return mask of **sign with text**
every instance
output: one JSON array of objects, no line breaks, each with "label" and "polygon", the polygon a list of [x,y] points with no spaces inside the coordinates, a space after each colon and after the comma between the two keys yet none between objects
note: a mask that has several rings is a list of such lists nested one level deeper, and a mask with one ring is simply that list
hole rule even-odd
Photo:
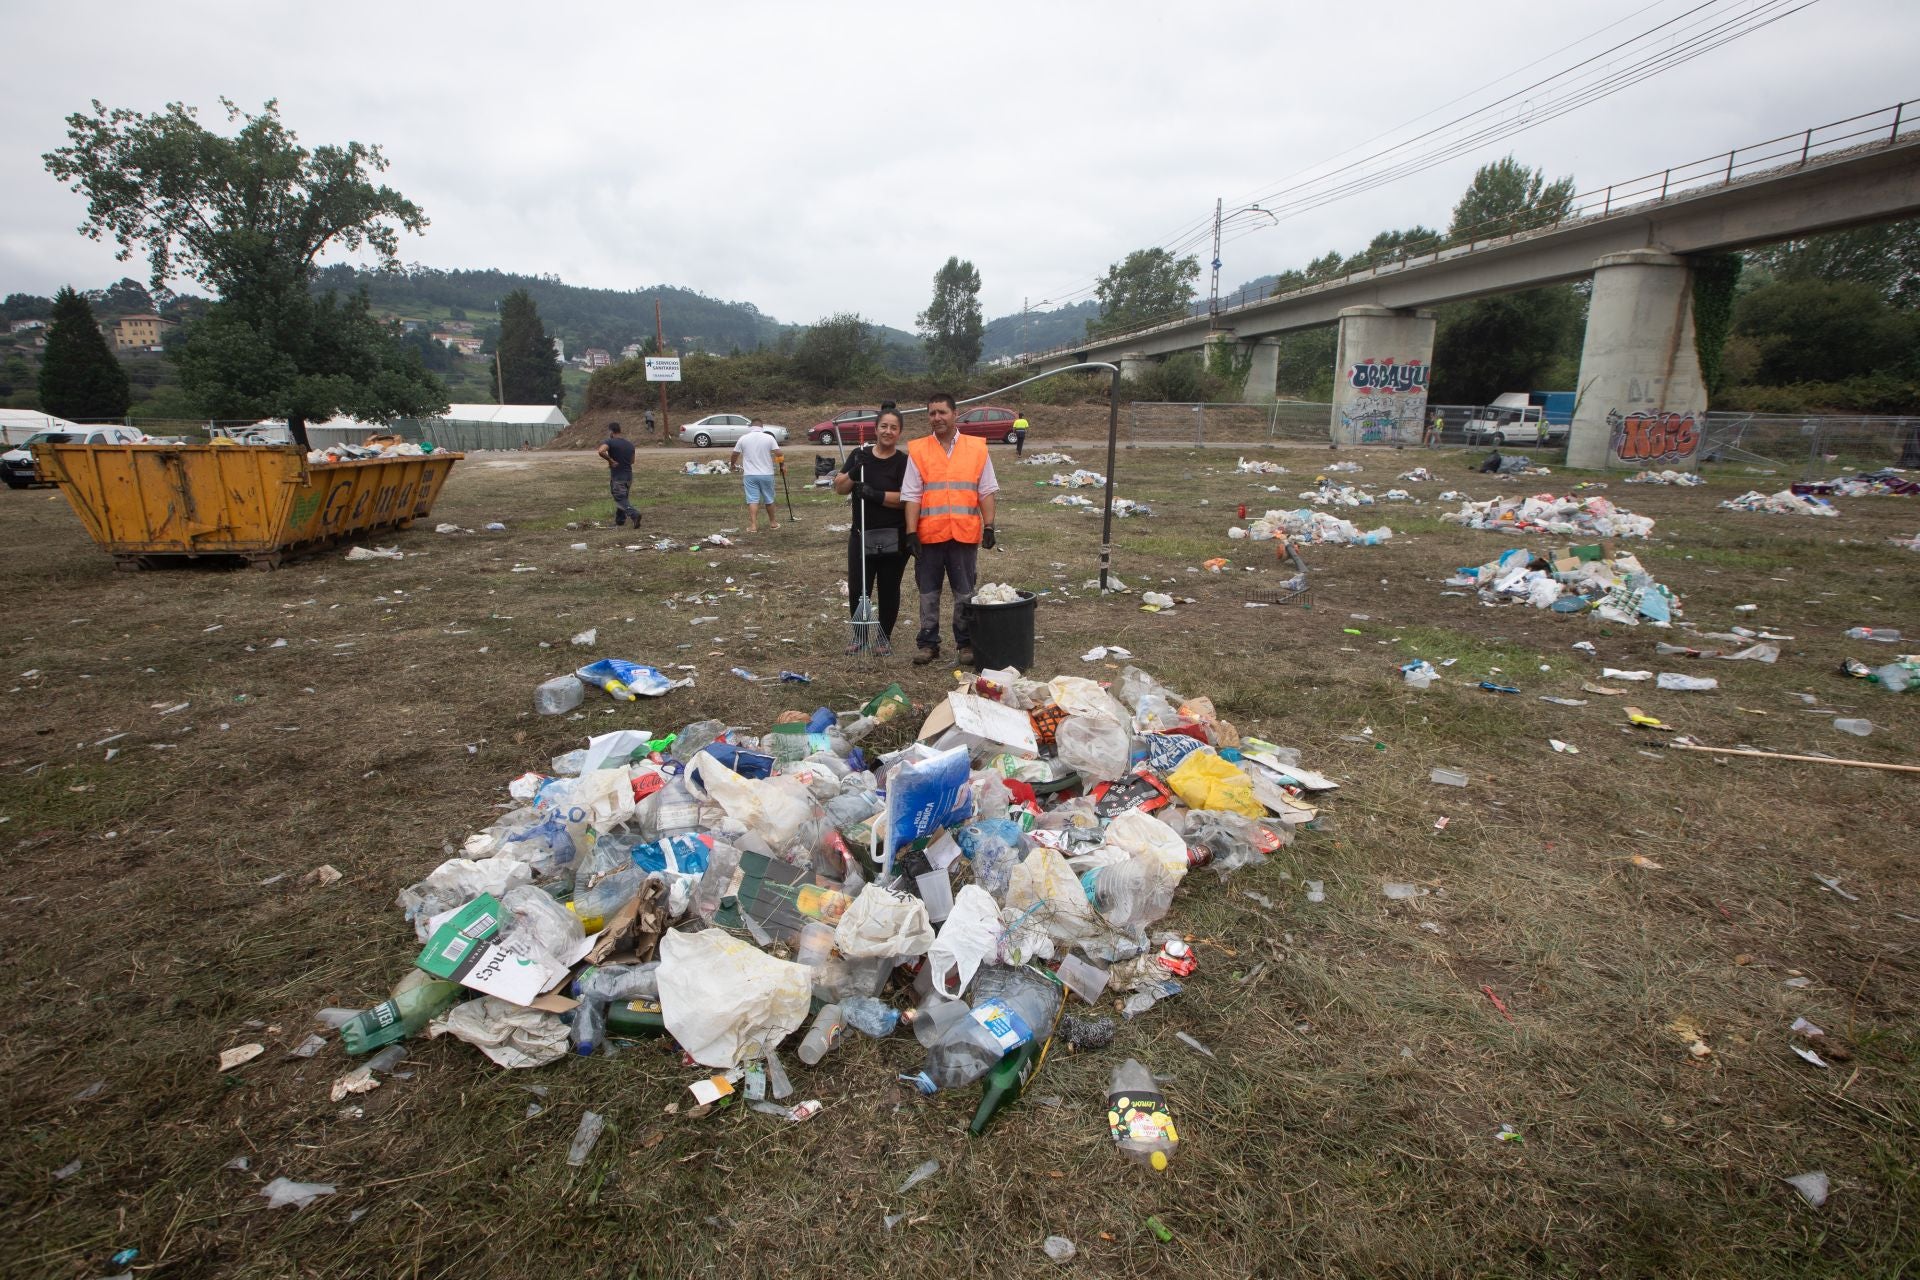
[{"label": "sign with text", "polygon": [[650,382],[681,382],[681,363],[678,357],[645,357],[646,380]]}]

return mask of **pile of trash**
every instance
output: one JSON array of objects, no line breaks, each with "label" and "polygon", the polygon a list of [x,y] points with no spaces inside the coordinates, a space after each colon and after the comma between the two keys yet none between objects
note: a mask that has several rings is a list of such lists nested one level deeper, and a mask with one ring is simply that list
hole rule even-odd
[{"label": "pile of trash", "polygon": [[[875,754],[864,743],[911,708],[896,684],[855,712],[791,712],[757,738],[713,720],[662,735],[616,730],[508,784],[517,807],[494,821],[396,899],[423,948],[389,999],[368,1010],[322,1010],[354,1056],[380,1051],[335,1082],[334,1100],[380,1087],[416,1032],[465,1040],[503,1068],[537,1068],[572,1054],[613,1054],[620,1042],[670,1039],[698,1069],[689,1083],[695,1114],[733,1102],[798,1123],[820,1111],[819,1100],[797,1101],[784,1047],[811,1068],[848,1032],[884,1039],[909,1026],[917,1045],[895,1037],[898,1080],[920,1094],[945,1094],[984,1080],[973,1133],[1019,1097],[1057,1040],[1092,1049],[1112,1041],[1113,1019],[1065,1011],[1119,995],[1128,1019],[1175,995],[1203,959],[1175,933],[1151,933],[1196,867],[1225,875],[1264,860],[1317,815],[1311,796],[1337,785],[1299,764],[1297,751],[1243,734],[1204,697],[1184,697],[1128,665],[1110,687],[1076,676],[1030,681],[1011,669],[961,677],[903,750]],[[1122,1152],[1161,1169],[1178,1139],[1144,1067],[1115,1064]],[[603,1124],[587,1112],[568,1161],[585,1163]]]},{"label": "pile of trash", "polygon": [[312,464],[405,457],[425,456],[435,452],[431,442],[419,443],[396,440],[373,442],[360,445],[340,443],[307,452],[307,461]]},{"label": "pile of trash", "polygon": [[1685,472],[1667,469],[1662,471],[1643,470],[1624,480],[1625,484],[1646,484],[1689,487],[1700,486],[1706,483],[1705,477],[1696,472]]},{"label": "pile of trash", "polygon": [[689,460],[683,464],[682,473],[688,475],[724,475],[730,472],[730,461],[724,458],[717,458],[704,462]]},{"label": "pile of trash", "polygon": [[1682,614],[1679,596],[1655,580],[1631,553],[1616,553],[1601,544],[1564,547],[1549,558],[1527,549],[1511,549],[1484,565],[1459,568],[1447,585],[1476,588],[1480,598],[1492,604],[1518,601],[1560,613],[1591,613],[1608,622],[1634,627],[1642,620],[1664,627]]},{"label": "pile of trash", "polygon": [[1243,474],[1287,474],[1288,468],[1273,462],[1255,460],[1251,460],[1241,457],[1237,461],[1236,472]]},{"label": "pile of trash", "polygon": [[1790,488],[1768,495],[1751,490],[1735,498],[1724,500],[1718,504],[1720,508],[1729,510],[1814,517],[1837,517],[1838,511],[1830,502],[1820,498],[1800,495]]},{"label": "pile of trash", "polygon": [[1528,455],[1507,455],[1496,451],[1485,458],[1477,470],[1483,473],[1522,476],[1546,476],[1552,474],[1549,468],[1542,466],[1535,466]]},{"label": "pile of trash", "polygon": [[1374,505],[1375,500],[1372,494],[1349,485],[1334,481],[1325,476],[1318,476],[1316,480],[1316,487],[1298,494],[1300,498],[1317,506],[1334,506],[1353,507]]},{"label": "pile of trash", "polygon": [[[1113,501],[1113,514],[1118,518],[1128,518],[1134,516],[1151,516],[1153,512],[1149,504],[1117,497]],[[1069,507],[1092,511],[1101,509],[1101,504],[1081,494],[1063,493],[1050,498],[1050,505]]]},{"label": "pile of trash", "polygon": [[1888,539],[1891,544],[1898,548],[1913,551],[1920,552],[1920,532],[1911,539],[1903,539],[1896,537]]},{"label": "pile of trash", "polygon": [[1324,470],[1329,473],[1357,473],[1363,470],[1361,464],[1354,462],[1342,462],[1329,465]]},{"label": "pile of trash", "polygon": [[1791,486],[1791,491],[1797,495],[1830,497],[1909,496],[1920,495],[1920,482],[1909,478],[1904,471],[1894,468],[1884,468],[1877,471],[1827,480],[1796,483]]},{"label": "pile of trash", "polygon": [[1107,479],[1103,474],[1087,469],[1077,469],[1070,473],[1056,473],[1045,483],[1053,487],[1076,488],[1101,487],[1105,485]]},{"label": "pile of trash", "polygon": [[1570,494],[1559,497],[1543,494],[1525,498],[1499,497],[1481,502],[1464,502],[1459,511],[1443,513],[1440,519],[1480,530],[1539,532],[1567,536],[1579,534],[1603,538],[1648,536],[1655,522],[1652,518],[1636,515],[1597,495],[1582,499]]},{"label": "pile of trash", "polygon": [[1054,451],[1033,454],[1017,460],[1023,465],[1074,465],[1075,460],[1068,454],[1063,452]]},{"label": "pile of trash", "polygon": [[1426,467],[1417,467],[1410,471],[1402,473],[1396,478],[1401,481],[1408,482],[1421,482],[1434,481],[1438,479]]},{"label": "pile of trash", "polygon": [[1392,538],[1394,532],[1387,526],[1364,532],[1351,522],[1320,511],[1303,508],[1293,511],[1270,510],[1244,528],[1237,526],[1229,528],[1228,537],[1235,539],[1271,540],[1277,537],[1312,545],[1377,545]]}]

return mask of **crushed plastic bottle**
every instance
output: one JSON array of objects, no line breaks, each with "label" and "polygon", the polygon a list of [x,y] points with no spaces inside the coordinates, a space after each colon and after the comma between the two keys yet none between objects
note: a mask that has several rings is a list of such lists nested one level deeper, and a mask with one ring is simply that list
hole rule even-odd
[{"label": "crushed plastic bottle", "polygon": [[1857,626],[1847,630],[1845,634],[1848,639],[1864,640],[1883,643],[1897,643],[1902,637],[1901,631],[1893,628],[1871,628],[1863,626]]},{"label": "crushed plastic bottle", "polygon": [[868,995],[840,1001],[839,1007],[846,1024],[870,1038],[884,1038],[893,1034],[901,1020],[901,1012],[879,999]]},{"label": "crushed plastic bottle", "polygon": [[567,1162],[570,1167],[580,1167],[584,1165],[600,1138],[604,1127],[604,1120],[597,1112],[585,1111],[569,1146]]},{"label": "crushed plastic bottle", "polygon": [[534,703],[536,711],[543,715],[565,714],[580,706],[584,698],[585,687],[577,677],[569,674],[551,679],[540,684],[535,690]]},{"label": "crushed plastic bottle", "polygon": [[635,965],[607,965],[585,968],[572,984],[572,995],[581,1002],[572,1015],[571,1039],[575,1053],[590,1056],[606,1039],[606,1008],[614,1000],[654,999],[658,995],[657,972],[660,963],[654,961]]},{"label": "crushed plastic bottle", "polygon": [[1838,718],[1833,721],[1833,727],[1841,731],[1855,736],[1866,737],[1872,733],[1874,726],[1870,720],[1854,718]]},{"label": "crushed plastic bottle", "polygon": [[1157,1171],[1165,1170],[1179,1140],[1175,1124],[1153,1074],[1135,1059],[1129,1059],[1115,1067],[1111,1077],[1107,1118],[1111,1135],[1122,1154]]}]

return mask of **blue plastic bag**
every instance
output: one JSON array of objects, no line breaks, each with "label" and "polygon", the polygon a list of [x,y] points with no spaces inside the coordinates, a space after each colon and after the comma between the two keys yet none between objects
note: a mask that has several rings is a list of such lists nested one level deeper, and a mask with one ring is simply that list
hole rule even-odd
[{"label": "blue plastic bag", "polygon": [[606,658],[577,669],[575,673],[577,678],[596,688],[604,688],[609,680],[617,680],[637,696],[656,697],[688,682],[671,680],[654,667],[615,658]]}]

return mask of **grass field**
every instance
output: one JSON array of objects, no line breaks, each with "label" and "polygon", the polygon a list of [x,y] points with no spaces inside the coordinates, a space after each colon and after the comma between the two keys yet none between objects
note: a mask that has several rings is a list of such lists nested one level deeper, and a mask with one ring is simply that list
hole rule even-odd
[{"label": "grass field", "polygon": [[[1456,455],[1356,454],[1379,490],[1418,460],[1442,477],[1357,518],[1405,531],[1382,547],[1310,549],[1311,605],[1268,606],[1285,574],[1266,546],[1226,538],[1236,505],[1291,507],[1325,451],[1269,451],[1292,476],[1235,476],[1236,450],[1123,452],[1118,489],[1156,514],[1116,523],[1114,567],[1130,586],[1196,598],[1163,615],[1093,591],[1100,521],[1060,507],[1001,449],[1001,551],[983,556],[982,577],[1041,589],[1038,674],[1119,674],[1078,655],[1102,642],[1340,781],[1320,825],[1262,868],[1189,877],[1167,922],[1192,936],[1201,965],[1183,995],[1122,1026],[1112,1049],[1055,1055],[1022,1104],[970,1140],[974,1093],[923,1100],[894,1079],[922,1061],[912,1038],[851,1039],[794,1084],[826,1110],[799,1125],[733,1107],[693,1120],[679,1056],[662,1043],[512,1074],[450,1039],[428,1042],[352,1116],[327,1098],[344,1052],[290,1059],[318,1008],[378,1001],[418,950],[392,899],[508,805],[507,780],[611,727],[671,728],[712,715],[758,729],[784,708],[851,707],[894,678],[924,707],[951,685],[951,670],[890,661],[843,657],[844,505],[796,486],[797,525],[690,552],[650,548],[745,525],[734,480],[677,474],[689,451],[642,453],[643,540],[614,531],[600,465],[581,455],[478,455],[458,464],[433,518],[507,533],[391,535],[406,559],[347,564],[335,553],[269,573],[205,569],[116,574],[55,491],[0,493],[0,574],[11,622],[0,633],[0,988],[4,989],[1,1276],[100,1277],[123,1247],[137,1276],[1209,1275],[1846,1277],[1920,1275],[1920,776],[1673,752],[1622,713],[1629,701],[1704,742],[1920,765],[1919,694],[1892,695],[1838,673],[1844,655],[1880,662],[1906,648],[1845,641],[1855,623],[1920,631],[1920,557],[1886,541],[1920,531],[1920,500],[1843,499],[1837,521],[1722,512],[1719,498],[1787,482],[1730,469],[1699,490],[1610,486],[1607,496],[1660,522],[1638,553],[1704,631],[1742,624],[1790,634],[1777,665],[1656,657],[1655,642],[1682,637],[1443,594],[1443,579],[1510,543],[1438,521],[1437,492],[1560,491],[1566,476],[1495,484]],[[533,715],[532,687],[580,660],[567,638],[596,626],[599,654],[696,668],[697,685],[630,708],[589,700],[584,721]],[[1184,1142],[1158,1177],[1118,1159],[1103,1128],[1107,1073],[1129,1054],[1163,1074]],[[1602,665],[1718,676],[1717,692],[1583,695]],[[267,1208],[258,1189],[277,1175],[339,1187],[306,1211]],[[1826,1070],[1793,1054],[1787,1027],[1800,1015],[1829,1030]],[[609,1121],[589,1165],[570,1170],[566,1148],[583,1109]],[[1431,691],[1407,690],[1396,667],[1416,656],[1459,659]],[[810,671],[812,687],[738,682],[730,666]],[[1817,1168],[1834,1190],[1815,1210],[1781,1180]],[[252,1040],[266,1055],[223,1076],[218,1052]],[[1062,1269],[1040,1251],[1047,1234],[1071,1237],[1080,1256]],[[1436,763],[1468,771],[1465,790],[1428,782]],[[903,1196],[898,1183],[928,1157],[942,1170]],[[1834,713],[1873,720],[1865,740],[1834,730]],[[1388,902],[1385,880],[1431,891]]]}]

